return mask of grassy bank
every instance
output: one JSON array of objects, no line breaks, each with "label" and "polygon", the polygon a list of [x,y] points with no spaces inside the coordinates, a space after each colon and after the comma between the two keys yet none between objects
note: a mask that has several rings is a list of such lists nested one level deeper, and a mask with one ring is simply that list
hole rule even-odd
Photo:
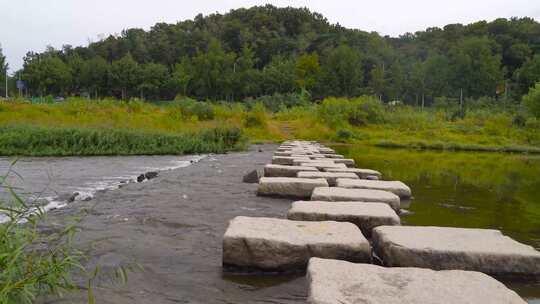
[{"label": "grassy bank", "polygon": [[267,100],[244,103],[221,103],[197,102],[189,99],[155,104],[138,101],[91,100],[73,99],[61,103],[34,105],[22,102],[0,102],[0,154],[51,155],[163,154],[178,154],[204,152],[221,152],[237,148],[246,139],[252,142],[280,141],[293,138],[387,147],[401,147],[426,149],[540,153],[540,123],[535,119],[522,114],[519,109],[488,102],[474,103],[463,111],[446,104],[424,109],[416,107],[383,105],[369,96],[354,99],[330,98],[318,103],[301,103],[295,106],[270,104],[265,106]]}]

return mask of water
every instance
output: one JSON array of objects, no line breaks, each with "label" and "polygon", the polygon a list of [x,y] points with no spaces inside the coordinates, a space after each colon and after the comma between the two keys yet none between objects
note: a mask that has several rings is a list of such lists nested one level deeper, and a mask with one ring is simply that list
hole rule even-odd
[{"label": "water", "polygon": [[[92,198],[97,191],[108,190],[117,188],[124,183],[134,182],[139,175],[151,171],[160,171],[174,169],[188,166],[193,161],[197,161],[202,157],[198,156],[181,157],[177,156],[124,156],[112,157],[56,157],[34,158],[20,158],[14,164],[15,158],[0,158],[0,174],[5,175],[11,168],[13,172],[8,175],[7,182],[15,191],[19,195],[28,201],[34,202],[41,201],[44,206],[45,210],[64,207],[67,205],[69,199],[74,193],[78,193],[74,200],[87,200]],[[6,201],[12,198],[7,188],[0,188],[0,199]],[[7,219],[0,215],[0,222]]]},{"label": "water", "polygon": [[[401,218],[404,225],[438,226],[499,229],[505,234],[540,251],[540,156],[518,154],[424,151],[364,147],[336,146],[337,152],[354,159],[359,167],[380,170],[385,180],[400,180],[411,187],[414,197],[408,209],[411,213]],[[540,284],[509,284],[531,303],[540,303]]]}]

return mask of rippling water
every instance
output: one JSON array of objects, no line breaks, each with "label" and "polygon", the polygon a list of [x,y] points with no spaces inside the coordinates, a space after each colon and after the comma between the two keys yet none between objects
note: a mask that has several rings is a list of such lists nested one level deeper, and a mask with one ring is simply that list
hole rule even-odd
[{"label": "rippling water", "polygon": [[[151,171],[160,171],[189,166],[192,161],[198,161],[202,157],[196,156],[181,157],[177,156],[123,156],[113,157],[107,156],[105,157],[61,157],[27,158],[16,159],[12,158],[0,158],[0,174],[4,175],[11,171],[7,179],[7,184],[14,189],[18,194],[31,201],[42,200],[47,209],[56,208],[65,206],[69,197],[78,192],[75,200],[86,200],[92,198],[97,191],[118,188],[121,184],[135,181],[138,175]],[[0,188],[0,199],[10,200],[11,196],[7,188]]]}]

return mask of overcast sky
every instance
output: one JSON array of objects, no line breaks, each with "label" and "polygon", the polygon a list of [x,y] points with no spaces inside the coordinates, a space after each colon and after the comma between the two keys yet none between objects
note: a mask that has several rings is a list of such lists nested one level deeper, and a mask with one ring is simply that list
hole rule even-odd
[{"label": "overcast sky", "polygon": [[540,21],[540,0],[534,0],[391,0],[288,0],[261,1],[249,0],[200,0],[190,1],[168,0],[17,0],[0,0],[0,43],[8,60],[12,72],[22,67],[22,58],[28,50],[43,51],[48,44],[58,49],[64,44],[85,45],[90,41],[96,41],[100,35],[119,33],[124,29],[135,27],[147,29],[157,22],[174,23],[181,20],[191,19],[199,13],[207,14],[217,12],[224,13],[234,8],[247,7],[269,3],[279,6],[307,7],[314,11],[321,13],[333,23],[339,23],[346,27],[378,32],[383,35],[397,36],[406,32],[413,32],[434,26],[441,27],[450,23],[469,23],[480,20],[492,20],[499,17],[528,16]]}]

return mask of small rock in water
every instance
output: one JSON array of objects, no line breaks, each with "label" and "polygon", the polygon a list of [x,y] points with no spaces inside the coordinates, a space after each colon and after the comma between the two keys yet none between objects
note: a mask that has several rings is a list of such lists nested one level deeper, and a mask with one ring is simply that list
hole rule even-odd
[{"label": "small rock in water", "polygon": [[67,200],[68,203],[74,202],[77,196],[79,196],[79,192],[74,192]]},{"label": "small rock in water", "polygon": [[264,151],[260,148],[259,147],[258,152],[262,152]]},{"label": "small rock in water", "polygon": [[405,216],[413,214],[414,213],[410,211],[405,209],[400,209],[399,215],[401,216]]},{"label": "small rock in water", "polygon": [[152,171],[150,172],[145,173],[145,178],[149,180],[157,177],[158,176],[158,172]]},{"label": "small rock in water", "polygon": [[243,180],[244,183],[258,183],[261,176],[261,175],[258,170],[254,170],[248,173],[249,174],[244,175]]},{"label": "small rock in water", "polygon": [[143,182],[146,178],[144,174],[142,174],[137,177],[137,182],[139,183]]},{"label": "small rock in water", "polygon": [[379,180],[379,177],[375,175],[369,175],[364,179],[371,180]]}]

